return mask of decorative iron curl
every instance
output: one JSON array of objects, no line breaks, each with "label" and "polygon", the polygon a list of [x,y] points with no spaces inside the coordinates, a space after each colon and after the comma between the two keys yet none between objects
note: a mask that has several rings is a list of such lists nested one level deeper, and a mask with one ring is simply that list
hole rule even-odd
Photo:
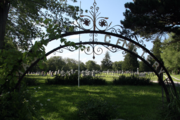
[{"label": "decorative iron curl", "polygon": [[56,53],[63,53],[63,49],[60,49],[56,51],[52,54],[56,55]]},{"label": "decorative iron curl", "polygon": [[63,53],[63,49],[60,49],[56,51],[59,53]]},{"label": "decorative iron curl", "polygon": [[[100,55],[103,53],[103,49],[101,47],[97,47],[99,48],[92,46],[94,47],[90,46],[92,47],[88,46],[86,49],[84,49],[85,54],[90,55],[93,53],[93,54]],[[92,51],[91,49],[92,48]]]},{"label": "decorative iron curl", "polygon": [[114,53],[119,51],[119,49],[117,48],[105,45],[102,45],[111,52]]},{"label": "decorative iron curl", "polygon": [[122,51],[122,54],[125,56],[126,55],[126,51]]},{"label": "decorative iron curl", "polygon": [[[118,34],[122,34],[122,29],[121,31],[122,27],[123,26],[117,25],[114,26],[106,29],[106,32],[110,31],[111,33]],[[120,27],[118,29],[114,28],[116,27]]]},{"label": "decorative iron curl", "polygon": [[68,50],[72,52],[73,52],[77,49],[73,46],[68,46],[65,48],[64,49]]}]

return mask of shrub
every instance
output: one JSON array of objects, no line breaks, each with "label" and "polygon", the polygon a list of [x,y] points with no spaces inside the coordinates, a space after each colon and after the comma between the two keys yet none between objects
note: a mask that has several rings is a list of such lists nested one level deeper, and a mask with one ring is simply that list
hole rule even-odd
[{"label": "shrub", "polygon": [[[58,75],[53,78],[55,79],[48,79],[46,80],[46,84],[52,85],[51,84],[67,85],[77,85],[78,83],[78,73],[76,73],[69,76],[67,75],[64,76]],[[89,76],[84,76],[86,77],[81,77],[80,80],[80,84],[83,85],[105,85],[107,84],[105,80],[101,78]]]},{"label": "shrub", "polygon": [[180,88],[178,86],[177,89],[179,89],[177,92],[178,93],[177,96],[174,96],[172,92],[171,94],[173,95],[170,101],[171,102],[165,105],[165,106],[160,113],[161,113],[161,117],[165,120],[180,120]]},{"label": "shrub", "polygon": [[144,78],[146,77],[141,78],[135,75],[130,76],[126,76],[122,75],[123,76],[119,76],[119,78],[114,78],[113,83],[115,85],[152,85],[152,83],[151,83],[149,78]]},{"label": "shrub", "polygon": [[37,79],[25,77],[24,80],[27,86],[31,86],[38,85]]},{"label": "shrub", "polygon": [[40,107],[35,101],[35,99],[31,97],[31,95],[26,88],[26,85],[23,83],[21,83],[21,89],[17,91],[17,90],[12,91],[10,92],[6,92],[4,91],[0,96],[0,120],[41,120],[41,119],[38,113],[39,111],[39,107]]},{"label": "shrub", "polygon": [[105,80],[101,78],[89,76],[84,76],[86,77],[81,77],[80,82],[82,85],[106,85],[107,84],[106,80]]},{"label": "shrub", "polygon": [[88,97],[88,98],[79,102],[78,102],[77,106],[78,110],[77,113],[80,118],[78,119],[83,120],[109,120],[113,118],[117,118],[115,117],[119,116],[117,110],[118,107],[109,102],[104,100],[101,98]]}]

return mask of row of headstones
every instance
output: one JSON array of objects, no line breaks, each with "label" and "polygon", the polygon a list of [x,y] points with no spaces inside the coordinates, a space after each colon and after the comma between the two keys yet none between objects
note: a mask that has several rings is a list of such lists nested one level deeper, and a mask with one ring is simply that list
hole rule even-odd
[{"label": "row of headstones", "polygon": [[[135,74],[139,74],[141,76],[145,76],[147,74],[151,74],[154,72],[142,72],[136,73],[138,72],[124,71],[126,72],[120,71],[105,71],[101,72],[96,70],[95,72],[95,70],[91,71],[85,70],[87,71],[82,71],[79,73],[83,76],[91,76],[95,77],[96,74],[99,74],[104,73],[108,75],[123,74],[123,73],[132,74],[130,75]],[[79,72],[77,70],[73,71],[74,70],[64,72],[62,69],[62,71],[58,70],[59,71],[55,71],[43,72],[45,71],[37,72],[28,72],[28,74],[34,74],[42,76],[47,76],[48,73],[51,77],[52,76],[61,74],[61,76],[65,76],[67,73],[67,75],[71,75],[75,73],[75,72]]]},{"label": "row of headstones", "polygon": [[[69,76],[75,73],[75,72],[79,72],[77,70],[73,71],[74,70],[64,72],[62,69],[62,71],[58,70],[59,71],[55,71],[43,72],[45,71],[37,72],[28,72],[28,74],[34,74],[42,76],[46,76],[49,75],[53,77],[55,75],[61,75],[62,76],[69,75]],[[93,71],[95,70],[91,71],[85,70],[87,71],[82,71],[79,73],[83,76],[91,76],[95,77],[95,74],[99,73],[99,71]]]}]

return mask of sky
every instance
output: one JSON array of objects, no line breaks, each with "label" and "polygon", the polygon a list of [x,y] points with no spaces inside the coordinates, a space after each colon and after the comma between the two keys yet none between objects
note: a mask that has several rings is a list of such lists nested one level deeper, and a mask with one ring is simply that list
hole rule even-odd
[{"label": "sky", "polygon": [[[125,9],[124,4],[128,2],[133,2],[133,0],[113,0],[113,3],[112,0],[96,0],[97,5],[95,6],[99,7],[99,13],[100,13],[99,17],[108,17],[108,19],[107,21],[109,25],[112,22],[111,26],[117,25],[121,25],[120,20],[124,20],[123,12],[125,12]],[[85,54],[84,51],[81,51],[80,54],[80,61],[84,62],[84,63],[90,60],[96,61],[97,64],[101,64],[101,62],[103,59],[105,55],[105,54],[108,50],[102,46],[97,46],[100,47],[103,49],[103,53],[100,55],[95,55],[95,59],[93,59],[93,55],[92,54],[90,55]],[[63,49],[63,53],[58,53],[54,54],[54,53],[47,56],[48,59],[53,56],[61,56],[64,58],[72,58],[76,60],[78,60],[78,50],[72,52]],[[122,61],[124,60],[124,56],[121,51],[114,53],[113,53],[109,51],[111,60],[113,62],[118,61]],[[94,0],[81,0],[81,7],[84,11],[85,9],[90,10],[90,7],[93,6]],[[55,41],[50,42],[46,48],[45,46],[46,52],[48,52],[55,48],[59,46],[60,44],[59,40],[55,40]],[[67,37],[66,38],[68,41],[79,42],[79,35],[75,35]],[[80,38],[80,39],[82,42],[89,41],[92,37],[91,38],[89,34],[82,35],[81,33]],[[98,34],[97,38],[99,42],[104,42],[104,39],[105,35],[102,35]],[[150,50],[153,46],[152,42],[145,42],[146,46],[146,48]],[[69,0],[68,0],[68,4],[77,5],[75,6],[80,6],[80,0],[76,3],[74,3]],[[116,37],[111,37],[111,43],[115,44],[118,38]],[[142,50],[139,48],[137,52],[140,54],[142,54]],[[83,15],[87,15],[91,16],[88,10],[88,13],[83,13]],[[106,39],[109,40],[109,38]]]}]

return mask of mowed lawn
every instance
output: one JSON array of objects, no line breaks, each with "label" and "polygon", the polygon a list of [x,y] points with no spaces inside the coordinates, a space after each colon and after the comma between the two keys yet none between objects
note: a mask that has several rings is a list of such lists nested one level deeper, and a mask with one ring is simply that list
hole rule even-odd
[{"label": "mowed lawn", "polygon": [[[159,117],[160,110],[162,106],[161,89],[161,87],[155,84],[151,86],[116,86],[112,85],[98,86],[73,86],[51,85],[47,85],[43,84],[47,78],[47,77],[38,76],[34,75],[26,76],[29,77],[37,79],[41,84],[37,86],[31,86],[27,88],[33,93],[33,97],[35,97],[39,102],[39,103],[43,104],[42,108],[40,109],[40,113],[45,119],[46,120],[77,120],[79,119],[77,113],[76,114],[77,109],[77,105],[78,101],[82,100],[91,96],[94,97],[100,97],[105,100],[111,101],[114,105],[118,106],[118,110],[116,111],[120,114],[119,115],[114,117],[115,118],[119,118],[127,120],[161,120]],[[114,79],[110,76],[106,76],[105,79],[110,82]],[[48,78],[54,78],[49,76],[48,76]],[[47,100],[50,99],[50,101]]]}]

